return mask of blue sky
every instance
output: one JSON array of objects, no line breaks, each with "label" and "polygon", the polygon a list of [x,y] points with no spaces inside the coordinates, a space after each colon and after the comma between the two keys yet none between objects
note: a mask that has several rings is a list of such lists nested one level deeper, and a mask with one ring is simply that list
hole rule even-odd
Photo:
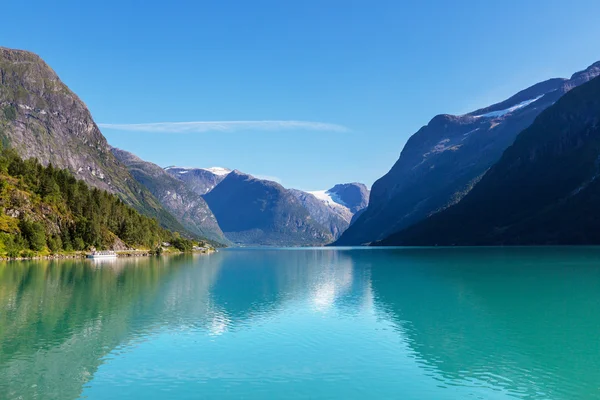
[{"label": "blue sky", "polygon": [[[97,123],[121,125],[101,128],[110,143],[163,166],[224,166],[257,175],[276,177],[286,186],[309,190],[326,189],[337,183],[360,181],[370,185],[391,168],[408,137],[438,113],[460,114],[501,100],[529,85],[551,77],[566,77],[600,59],[600,1],[552,1],[382,1],[286,0],[158,2],[146,1],[32,1],[25,3],[15,1],[3,3],[0,45],[34,51],[44,58],[89,107]],[[168,122],[203,122],[198,124],[128,126]]]}]

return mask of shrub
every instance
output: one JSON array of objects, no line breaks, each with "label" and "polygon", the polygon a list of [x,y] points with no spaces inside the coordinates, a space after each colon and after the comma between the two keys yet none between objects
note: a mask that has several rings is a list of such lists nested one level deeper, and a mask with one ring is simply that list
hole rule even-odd
[{"label": "shrub", "polygon": [[25,258],[32,258],[36,256],[36,253],[34,251],[30,250],[24,250],[21,252],[21,256]]},{"label": "shrub", "polygon": [[16,110],[14,106],[10,105],[9,105],[4,108],[4,115],[6,119],[10,121],[14,121],[16,118]]},{"label": "shrub", "polygon": [[159,256],[163,253],[163,249],[160,245],[156,247],[153,252],[154,255]]}]

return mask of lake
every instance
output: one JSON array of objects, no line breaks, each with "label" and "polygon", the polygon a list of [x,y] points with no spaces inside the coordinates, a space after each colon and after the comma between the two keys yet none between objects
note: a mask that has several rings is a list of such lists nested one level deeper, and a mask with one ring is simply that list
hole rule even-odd
[{"label": "lake", "polygon": [[4,262],[0,264],[0,399],[257,399],[274,398],[297,399],[600,399],[600,248],[467,248],[327,249],[228,249],[212,255],[122,259],[111,262],[77,261]]}]

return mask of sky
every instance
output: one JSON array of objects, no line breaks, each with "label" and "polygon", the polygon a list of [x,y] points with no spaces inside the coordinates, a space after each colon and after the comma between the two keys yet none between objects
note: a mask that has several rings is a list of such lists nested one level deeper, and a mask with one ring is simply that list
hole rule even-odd
[{"label": "sky", "polygon": [[276,180],[285,186],[306,190],[324,190],[338,183],[361,181],[369,186],[388,171],[396,161],[407,139],[437,113],[460,114],[500,101],[537,82],[553,77],[567,77],[600,59],[600,2],[596,0],[412,1],[354,0],[124,1],[49,1],[4,2],[0,27],[0,46],[29,50],[38,54],[55,70],[63,81],[85,102],[109,143],[162,166],[225,167]]}]

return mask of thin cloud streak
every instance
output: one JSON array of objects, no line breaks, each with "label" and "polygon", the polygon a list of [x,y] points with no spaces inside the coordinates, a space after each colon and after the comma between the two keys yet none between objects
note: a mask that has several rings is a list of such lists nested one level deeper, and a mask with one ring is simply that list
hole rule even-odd
[{"label": "thin cloud streak", "polygon": [[178,122],[144,123],[132,124],[122,124],[102,123],[98,124],[99,128],[128,131],[156,133],[195,133],[218,132],[233,132],[249,130],[260,131],[304,130],[317,131],[342,132],[349,132],[348,128],[341,125],[328,123],[307,121],[296,121],[266,120],[264,121],[212,121]]}]

